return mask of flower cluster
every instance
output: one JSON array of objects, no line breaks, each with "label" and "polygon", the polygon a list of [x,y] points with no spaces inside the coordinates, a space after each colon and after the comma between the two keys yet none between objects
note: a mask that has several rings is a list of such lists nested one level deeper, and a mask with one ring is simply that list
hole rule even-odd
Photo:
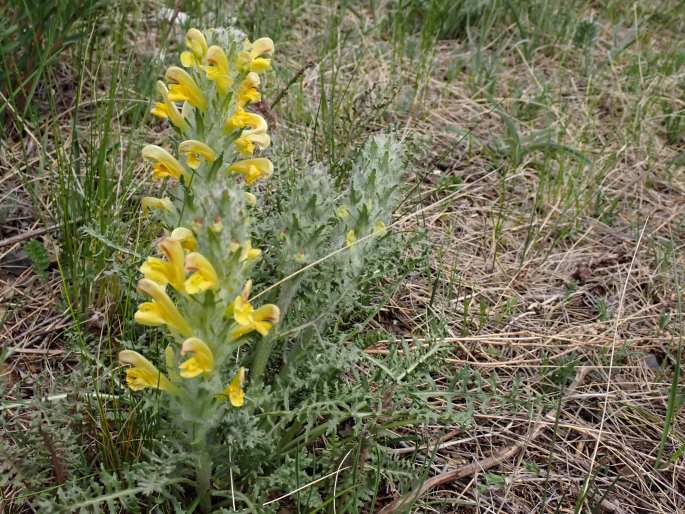
[{"label": "flower cluster", "polygon": [[[261,101],[260,74],[270,70],[274,43],[268,37],[253,41],[221,41],[221,35],[190,29],[185,38],[186,50],[180,54],[180,66],[170,66],[156,88],[159,100],[150,111],[153,115],[169,122],[176,135],[175,152],[152,144],[143,147],[142,158],[152,163],[152,178],[164,182],[169,196],[142,198],[143,213],[154,211],[168,229],[155,245],[156,253],[141,264],[138,290],[149,299],[138,306],[134,321],[144,326],[165,326],[174,340],[165,350],[167,373],[161,373],[150,360],[135,351],[125,350],[119,353],[120,363],[127,365],[126,382],[134,392],[146,388],[159,389],[177,398],[200,418],[202,410],[227,400],[234,408],[244,405],[245,368],[236,366],[239,361],[237,350],[253,333],[266,336],[280,317],[279,307],[271,304],[255,307],[250,300],[252,282],[249,278],[250,269],[262,254],[250,241],[250,209],[256,205],[258,198],[249,190],[258,181],[268,179],[273,172],[272,162],[261,154],[271,145],[266,119],[249,109],[251,105]],[[226,372],[229,378],[225,380],[220,377]]]}]

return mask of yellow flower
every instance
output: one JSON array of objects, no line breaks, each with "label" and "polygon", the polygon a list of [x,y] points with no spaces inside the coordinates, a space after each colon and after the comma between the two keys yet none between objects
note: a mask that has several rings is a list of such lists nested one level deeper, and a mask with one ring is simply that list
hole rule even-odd
[{"label": "yellow flower", "polygon": [[204,143],[196,140],[185,140],[179,146],[179,152],[186,157],[186,161],[189,167],[195,170],[199,168],[202,163],[201,158],[210,163],[214,162],[216,160],[217,156],[213,149]]},{"label": "yellow flower", "polygon": [[179,312],[173,302],[165,292],[164,287],[149,279],[143,278],[138,283],[138,289],[151,297],[154,301],[141,303],[133,319],[140,324],[150,326],[158,326],[166,324],[170,328],[187,337],[192,334],[192,328]]},{"label": "yellow flower", "polygon": [[378,236],[381,236],[385,234],[386,228],[384,222],[380,220],[377,220],[374,224],[373,226],[374,234]]},{"label": "yellow flower", "polygon": [[239,109],[234,115],[227,119],[224,125],[224,129],[229,132],[250,127],[252,133],[266,133],[268,126],[266,120],[260,115]]},{"label": "yellow flower", "polygon": [[261,256],[261,250],[257,248],[253,248],[249,239],[242,246],[241,257],[240,255],[239,261],[242,262],[255,260]]},{"label": "yellow flower", "polygon": [[245,394],[243,389],[245,378],[245,368],[241,367],[223,392],[223,396],[228,399],[233,407],[243,407]]},{"label": "yellow flower", "polygon": [[147,359],[137,352],[129,350],[123,350],[118,355],[120,363],[133,366],[126,370],[126,382],[130,389],[134,391],[138,391],[147,388],[159,389],[172,394],[177,394],[177,388],[171,383],[167,377],[163,374]]},{"label": "yellow flower", "polygon": [[249,192],[244,192],[244,195],[245,201],[248,205],[252,207],[256,206],[257,201],[257,197],[253,194]]},{"label": "yellow flower", "polygon": [[222,232],[223,230],[223,224],[220,216],[216,216],[213,223],[211,224],[209,228],[213,233],[218,234]]},{"label": "yellow flower", "polygon": [[257,158],[253,159],[250,159],[238,161],[228,167],[227,171],[243,175],[247,184],[250,185],[260,179],[270,177],[273,172],[273,165],[270,160],[263,158]]},{"label": "yellow flower", "polygon": [[180,58],[181,62],[184,67],[195,67],[201,64],[205,55],[207,52],[207,43],[203,34],[198,29],[190,28],[186,35],[185,42],[186,46],[191,51],[185,51],[181,53]]},{"label": "yellow flower", "polygon": [[346,235],[346,243],[347,247],[349,247],[353,245],[357,239],[356,235],[354,230],[349,230]]},{"label": "yellow flower", "polygon": [[236,148],[243,156],[249,156],[253,154],[256,147],[261,150],[266,149],[270,144],[270,138],[267,134],[268,125],[262,116],[242,110],[242,108],[237,110],[235,114],[226,121],[224,125],[224,129],[229,132],[250,127],[250,129],[243,131],[238,139],[233,142]]},{"label": "yellow flower", "polygon": [[270,143],[270,137],[266,134],[254,133],[256,134],[250,134],[244,135],[235,140],[234,144],[239,153],[244,156],[250,156],[255,152],[255,147],[260,150],[263,150],[269,147]]},{"label": "yellow flower", "polygon": [[162,99],[162,102],[157,102],[151,111],[152,114],[160,118],[165,119],[169,118],[174,125],[182,131],[184,132],[188,130],[189,126],[181,112],[179,112],[176,106],[169,98],[169,92],[166,86],[162,81],[158,81],[156,87],[158,93]]},{"label": "yellow flower", "polygon": [[211,46],[207,52],[207,64],[205,68],[208,79],[215,82],[218,89],[224,95],[228,92],[233,83],[233,80],[230,74],[229,62],[222,48],[215,46]]},{"label": "yellow flower", "polygon": [[153,162],[152,174],[154,178],[161,179],[165,177],[171,177],[178,179],[182,176],[187,179],[190,177],[180,162],[165,150],[157,145],[146,145],[142,151],[143,158]]},{"label": "yellow flower", "polygon": [[165,211],[172,212],[174,208],[171,200],[168,197],[160,198],[146,196],[141,199],[141,204],[143,211],[143,213],[147,213],[150,209],[156,209]]},{"label": "yellow flower", "polygon": [[250,71],[260,73],[269,70],[271,66],[271,60],[260,56],[267,54],[272,54],[274,50],[274,45],[272,40],[267,37],[257,39],[254,43],[250,43],[248,39],[244,44],[244,50],[238,55],[238,67],[240,71]]},{"label": "yellow flower", "polygon": [[159,251],[165,255],[167,259],[165,260],[154,257],[148,257],[140,268],[140,272],[144,274],[144,278],[151,280],[164,287],[168,282],[178,291],[182,293],[185,292],[184,283],[185,279],[184,262],[184,252],[180,242],[167,237],[161,240],[158,245]]},{"label": "yellow flower", "polygon": [[194,378],[201,374],[208,374],[212,372],[214,368],[214,356],[209,346],[203,341],[196,337],[192,337],[185,340],[182,345],[181,351],[182,355],[189,353],[193,354],[191,357],[179,365],[180,372],[180,376],[184,378]]},{"label": "yellow flower", "polygon": [[241,110],[248,104],[258,102],[261,100],[261,95],[257,88],[260,86],[260,78],[255,72],[249,72],[238,88],[236,102],[237,110]]},{"label": "yellow flower", "polygon": [[184,227],[178,227],[171,232],[169,238],[180,242],[180,243],[184,250],[191,252],[197,249],[197,241],[194,236],[192,231]]},{"label": "yellow flower", "polygon": [[185,290],[190,294],[194,294],[201,293],[211,288],[215,288],[218,283],[218,276],[213,266],[204,256],[196,252],[186,255],[186,271],[193,273],[185,282]]},{"label": "yellow flower", "polygon": [[186,101],[202,111],[206,110],[207,104],[204,95],[193,78],[184,70],[176,66],[170,66],[167,70],[165,75],[166,79],[170,81],[168,98],[172,101]]},{"label": "yellow flower", "polygon": [[347,208],[346,207],[342,205],[335,209],[335,213],[338,218],[342,220],[346,220],[349,216],[349,212]]},{"label": "yellow flower", "polygon": [[276,305],[270,304],[265,305],[255,310],[248,300],[252,284],[249,280],[243,289],[241,295],[237,296],[227,310],[227,313],[233,317],[237,325],[231,329],[229,333],[229,341],[234,341],[255,330],[263,336],[267,335],[273,325],[279,321],[280,315],[280,310]]}]

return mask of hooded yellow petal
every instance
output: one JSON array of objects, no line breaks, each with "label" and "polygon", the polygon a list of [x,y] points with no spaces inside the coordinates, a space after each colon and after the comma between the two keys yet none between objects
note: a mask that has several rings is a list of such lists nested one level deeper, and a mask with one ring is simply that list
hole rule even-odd
[{"label": "hooded yellow petal", "polygon": [[197,241],[194,236],[193,232],[189,229],[184,227],[178,227],[172,231],[169,237],[174,240],[179,241],[184,249],[188,251],[194,251],[197,247]]},{"label": "hooded yellow petal", "polygon": [[252,44],[251,57],[256,58],[266,54],[272,54],[274,51],[274,43],[269,37],[263,37],[256,40]]},{"label": "hooded yellow petal", "polygon": [[157,283],[163,286],[169,282],[169,275],[168,262],[156,257],[148,257],[138,270],[144,275],[144,277]]},{"label": "hooded yellow petal", "polygon": [[270,137],[266,134],[257,133],[253,134],[244,135],[235,140],[234,144],[239,153],[244,156],[249,156],[254,153],[255,149],[264,150],[270,146]]},{"label": "hooded yellow petal", "polygon": [[130,389],[136,391],[148,388],[160,389],[173,394],[176,392],[176,387],[171,384],[167,377],[163,374],[146,358],[137,352],[129,350],[124,350],[119,353],[119,363],[132,366],[126,370],[126,381]]},{"label": "hooded yellow petal", "polygon": [[202,142],[197,140],[185,140],[179,146],[179,152],[186,156],[189,167],[196,169],[200,166],[201,162],[200,158],[204,159],[206,162],[211,163],[215,161],[217,157],[216,153],[209,146]]},{"label": "hooded yellow petal", "polygon": [[184,251],[181,243],[177,240],[170,237],[166,237],[161,240],[158,245],[159,251],[167,257],[166,265],[168,282],[178,291],[182,293],[185,292],[183,285],[185,280],[184,261]]},{"label": "hooded yellow petal", "polygon": [[236,103],[238,109],[243,109],[247,104],[261,101],[261,95],[257,88],[260,86],[260,78],[255,72],[249,72],[238,88]]},{"label": "hooded yellow petal", "polygon": [[202,32],[195,28],[190,28],[186,34],[185,41],[186,47],[189,48],[195,58],[200,63],[208,50],[206,40]]},{"label": "hooded yellow petal", "polygon": [[244,50],[239,54],[237,62],[238,66],[241,71],[248,71],[260,73],[266,71],[270,68],[271,63],[270,59],[261,57],[273,53],[274,47],[273,41],[267,37],[257,39],[254,43],[250,43],[249,40],[244,42]]},{"label": "hooded yellow petal", "polygon": [[244,176],[247,183],[251,184],[260,179],[270,177],[273,172],[273,165],[269,159],[263,158],[256,158],[254,159],[248,159],[235,162],[228,167],[228,172],[238,173]]},{"label": "hooded yellow petal", "polygon": [[138,311],[135,315],[136,321],[142,324],[156,325],[165,324],[174,330],[187,337],[192,334],[192,328],[180,313],[175,305],[164,290],[164,287],[149,279],[143,278],[138,283],[138,289],[152,298],[154,302],[147,302],[140,305]]},{"label": "hooded yellow petal", "polygon": [[218,276],[213,266],[204,256],[196,252],[188,254],[185,262],[186,270],[192,274],[185,282],[185,290],[190,294],[195,294],[203,292],[211,288],[215,288],[218,284]]},{"label": "hooded yellow petal", "polygon": [[142,151],[143,158],[153,162],[153,173],[160,177],[166,176],[170,176],[177,179],[183,176],[188,178],[188,174],[180,162],[165,150],[157,145],[146,145]]},{"label": "hooded yellow petal", "polygon": [[180,373],[181,377],[186,378],[193,378],[201,374],[208,374],[213,371],[215,363],[213,353],[211,349],[205,342],[196,337],[192,337],[185,340],[182,346],[181,353],[184,355],[188,353],[193,353],[191,357],[179,365]]},{"label": "hooded yellow petal", "polygon": [[180,55],[180,59],[182,66],[187,68],[194,67],[198,64],[197,60],[191,51],[183,51]]},{"label": "hooded yellow petal", "polygon": [[169,111],[167,105],[163,103],[157,102],[153,107],[150,112],[157,117],[163,119],[167,119],[169,116]]},{"label": "hooded yellow petal", "polygon": [[147,213],[148,210],[152,209],[163,210],[168,212],[172,212],[174,208],[171,200],[167,197],[159,198],[146,196],[141,199],[141,206],[143,210],[143,213]]},{"label": "hooded yellow petal", "polygon": [[186,101],[202,111],[206,110],[207,104],[203,93],[193,78],[183,69],[176,66],[172,66],[167,69],[165,76],[168,81],[173,82],[169,87],[169,98],[174,101]]},{"label": "hooded yellow petal", "polygon": [[235,114],[226,120],[224,127],[227,132],[231,132],[235,130],[243,129],[249,126],[251,133],[264,133],[267,131],[268,127],[266,120],[258,114],[242,110],[238,110]]},{"label": "hooded yellow petal", "polygon": [[179,112],[176,106],[169,98],[169,91],[163,81],[157,81],[156,87],[158,94],[162,99],[162,103],[157,103],[154,110],[157,109],[170,119],[173,124],[183,132],[188,130],[189,126],[181,112]]},{"label": "hooded yellow petal", "polygon": [[233,80],[230,74],[229,62],[223,49],[217,46],[211,46],[208,50],[206,59],[207,65],[205,68],[208,79],[215,82],[216,86],[222,94],[226,94],[233,83]]},{"label": "hooded yellow petal", "polygon": [[241,262],[250,261],[257,259],[261,256],[261,250],[257,248],[253,248],[250,239],[242,245],[242,249],[241,254],[239,261]]},{"label": "hooded yellow petal", "polygon": [[134,316],[135,321],[139,324],[146,326],[160,326],[166,323],[162,310],[156,302],[144,302],[138,306],[138,308]]},{"label": "hooded yellow petal", "polygon": [[239,325],[244,326],[249,326],[253,323],[254,319],[253,314],[254,310],[252,305],[241,295],[234,300],[233,305],[233,315],[234,319]]}]

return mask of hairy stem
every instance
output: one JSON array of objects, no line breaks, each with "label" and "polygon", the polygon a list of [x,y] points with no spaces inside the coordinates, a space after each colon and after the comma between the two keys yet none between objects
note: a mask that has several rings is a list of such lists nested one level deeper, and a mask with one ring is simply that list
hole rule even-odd
[{"label": "hairy stem", "polygon": [[194,444],[196,451],[196,490],[200,503],[201,510],[206,513],[212,511],[210,488],[211,486],[212,464],[210,455],[207,446],[207,434],[205,428],[196,423],[195,427],[196,433]]}]

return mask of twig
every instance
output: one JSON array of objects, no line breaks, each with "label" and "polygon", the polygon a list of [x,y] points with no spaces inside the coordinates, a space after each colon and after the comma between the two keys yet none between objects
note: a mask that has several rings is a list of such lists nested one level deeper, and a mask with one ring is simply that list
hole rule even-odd
[{"label": "twig", "polygon": [[[520,441],[512,446],[498,450],[486,458],[447,472],[442,473],[427,480],[420,486],[407,495],[392,502],[379,511],[379,514],[388,514],[396,512],[408,506],[421,496],[430,490],[446,483],[466,477],[491,468],[514,456],[539,436],[545,428],[550,425],[544,419],[554,420],[556,409],[552,409],[541,419],[535,423],[524,440]],[[574,380],[567,389],[567,394],[573,393],[578,386],[582,383],[590,368],[584,366],[578,369]]]},{"label": "twig", "polygon": [[29,239],[39,236],[52,231],[60,227],[61,227],[61,223],[50,226],[28,231],[5,239],[0,241],[0,248],[18,243],[23,241]]},{"label": "twig", "polygon": [[288,90],[303,74],[306,70],[314,65],[314,61],[309,61],[303,65],[293,77],[292,77],[284,88],[282,88],[275,98],[270,107],[271,110],[277,105],[284,96]]}]

